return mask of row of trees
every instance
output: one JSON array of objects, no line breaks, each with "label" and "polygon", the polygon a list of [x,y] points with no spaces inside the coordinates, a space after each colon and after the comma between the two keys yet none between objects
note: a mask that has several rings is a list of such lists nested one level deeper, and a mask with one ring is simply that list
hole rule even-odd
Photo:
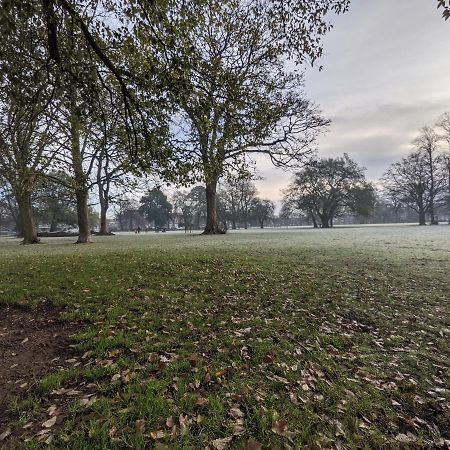
[{"label": "row of trees", "polygon": [[[118,227],[122,230],[133,230],[137,228],[146,228],[151,224],[155,229],[170,228],[184,228],[186,232],[201,229],[207,223],[207,196],[205,186],[196,186],[188,191],[176,191],[170,198],[159,188],[150,189],[138,202],[128,199],[122,201],[119,205],[116,216]],[[235,229],[239,227],[245,228],[256,225],[263,229],[267,221],[273,219],[275,206],[272,201],[258,198],[256,188],[250,179],[241,179],[232,184],[229,181],[220,185],[217,195],[217,214],[219,223],[224,230],[230,228]]]},{"label": "row of trees", "polygon": [[[342,13],[348,8],[349,0],[319,0],[312,2],[265,0],[224,0],[220,2],[172,0],[134,0],[128,1],[92,0],[24,0],[2,2],[0,17],[0,92],[0,175],[7,190],[14,198],[19,211],[18,219],[25,244],[38,241],[32,205],[38,188],[48,178],[69,189],[75,201],[80,243],[90,241],[89,202],[94,190],[101,209],[101,230],[105,228],[107,211],[117,183],[127,186],[126,176],[149,174],[170,183],[186,185],[202,182],[206,190],[207,216],[205,233],[221,232],[217,215],[217,182],[228,173],[245,173],[249,156],[258,153],[266,154],[275,165],[286,167],[301,162],[313,149],[317,136],[329,123],[303,94],[303,76],[298,67],[305,63],[313,63],[322,54],[321,39],[330,28],[330,13]],[[288,58],[295,64],[285,64]]]}]

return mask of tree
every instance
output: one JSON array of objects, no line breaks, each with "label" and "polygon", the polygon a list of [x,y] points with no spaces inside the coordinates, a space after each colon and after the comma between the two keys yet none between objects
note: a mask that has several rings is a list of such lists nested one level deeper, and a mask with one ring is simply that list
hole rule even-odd
[{"label": "tree", "polygon": [[244,225],[244,228],[247,229],[248,227],[250,216],[252,203],[255,199],[258,193],[256,187],[249,177],[243,179],[237,180],[237,186],[239,194],[239,213]]},{"label": "tree", "polygon": [[448,148],[447,152],[443,155],[442,160],[443,171],[445,175],[447,187],[447,206],[448,222],[450,225],[450,113],[446,113],[442,115],[437,124],[437,126],[441,133],[440,139],[445,142]]},{"label": "tree", "polygon": [[200,225],[205,218],[207,213],[206,194],[206,189],[202,186],[194,186],[191,190],[188,195],[188,202],[189,202],[193,217],[193,225],[195,229],[200,229]]},{"label": "tree", "polygon": [[119,227],[121,231],[131,231],[135,229],[139,226],[146,226],[145,220],[142,216],[139,211],[139,204],[134,200],[124,197],[118,199],[115,206],[116,212],[116,218],[119,223]]},{"label": "tree", "polygon": [[220,190],[219,194],[222,199],[223,206],[226,212],[226,218],[231,221],[231,226],[233,230],[237,228],[237,223],[239,219],[240,195],[241,197],[240,188],[240,183],[241,179],[236,175],[229,174],[223,181],[220,186]]},{"label": "tree", "polygon": [[273,217],[274,209],[275,211],[275,206],[273,202],[267,199],[261,199],[257,198],[253,200],[251,205],[251,209],[253,217],[257,220],[262,230],[264,227],[264,223],[269,219]]},{"label": "tree", "polygon": [[401,161],[394,163],[384,176],[383,181],[385,190],[388,197],[401,204],[409,207],[418,213],[419,217],[419,225],[426,225],[426,215],[430,208],[430,199],[432,192],[430,188],[431,184],[430,176],[430,172],[428,168],[428,157],[423,151],[416,151],[401,159]]},{"label": "tree", "polygon": [[317,218],[319,218],[322,228],[328,228],[333,226],[333,219],[345,210],[357,213],[365,213],[357,198],[370,198],[369,192],[373,192],[373,187],[365,181],[364,169],[360,167],[344,153],[344,157],[311,160],[302,170],[296,173],[293,181],[285,192],[284,202],[296,209],[303,211],[309,215],[313,221],[315,229],[317,225]]},{"label": "tree", "polygon": [[[284,58],[289,55],[298,62],[313,60],[321,54],[320,38],[328,29],[326,14],[330,11],[343,12],[349,2],[324,0],[314,2],[280,1],[258,1],[228,0],[219,3],[173,1],[166,2],[167,8],[149,8],[144,11],[147,23],[137,23],[141,43],[153,60],[168,60],[164,79],[171,99],[178,113],[174,115],[172,146],[174,163],[169,167],[176,167],[179,177],[201,180],[205,183],[207,199],[207,221],[204,234],[220,232],[216,211],[217,182],[228,170],[245,165],[246,155],[257,153],[266,154],[275,165],[286,166],[301,159],[311,150],[318,132],[329,123],[302,93],[302,76],[295,70],[289,71]],[[179,30],[174,40],[174,30]],[[158,53],[155,59],[155,45]]]},{"label": "tree", "polygon": [[419,136],[414,140],[414,144],[418,151],[423,153],[425,155],[426,165],[429,175],[429,194],[428,198],[429,198],[428,212],[430,216],[430,224],[434,225],[438,224],[435,215],[435,201],[442,187],[442,178],[439,177],[438,171],[442,162],[442,158],[438,151],[438,146],[439,138],[436,132],[431,127],[424,127],[420,132]]},{"label": "tree", "polygon": [[33,215],[31,200],[33,190],[44,172],[46,171],[58,148],[54,144],[53,122],[54,112],[54,88],[49,84],[44,61],[42,57],[41,36],[34,29],[34,24],[30,19],[16,16],[17,32],[3,36],[0,45],[0,90],[2,94],[0,101],[0,175],[7,180],[17,203],[19,213],[20,231],[23,236],[23,243],[30,244],[39,242],[35,221]]},{"label": "tree", "polygon": [[154,222],[156,228],[161,228],[166,226],[171,216],[173,206],[168,200],[166,195],[158,188],[154,188],[139,200],[141,204],[139,211],[149,222]]},{"label": "tree", "polygon": [[174,213],[179,216],[184,227],[185,233],[192,232],[193,220],[193,206],[189,194],[185,192],[180,191],[176,191],[174,194],[172,199],[174,208]]},{"label": "tree", "polygon": [[132,162],[129,154],[126,150],[126,132],[120,116],[111,103],[111,102],[101,95],[99,103],[100,114],[97,120],[96,129],[92,145],[96,150],[91,157],[93,160],[93,183],[96,187],[100,208],[100,224],[99,235],[108,235],[107,222],[107,215],[111,201],[118,197],[118,193],[113,190],[129,190],[136,186],[133,177],[130,176],[130,172],[135,170],[135,166]]}]

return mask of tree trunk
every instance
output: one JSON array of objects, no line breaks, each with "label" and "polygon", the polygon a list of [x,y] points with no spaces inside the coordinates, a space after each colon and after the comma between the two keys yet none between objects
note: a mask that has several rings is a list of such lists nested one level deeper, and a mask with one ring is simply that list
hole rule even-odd
[{"label": "tree trunk", "polygon": [[[232,219],[232,229],[235,230],[236,230],[237,226],[236,228],[236,220],[233,214]],[[449,222],[450,224],[450,220],[449,218]]]},{"label": "tree trunk", "polygon": [[435,214],[435,197],[436,193],[435,188],[434,169],[434,165],[433,156],[431,149],[427,151],[429,159],[430,171],[430,183],[431,181],[430,190],[429,212],[430,216],[430,225],[436,225],[439,223],[436,221]]},{"label": "tree trunk", "polygon": [[91,232],[89,222],[88,197],[89,196],[88,192],[86,176],[83,169],[83,160],[80,145],[80,123],[79,118],[73,110],[70,117],[71,129],[71,147],[72,167],[74,175],[75,193],[77,205],[77,216],[79,232],[77,243],[91,243]]},{"label": "tree trunk", "polygon": [[108,234],[107,225],[107,209],[105,209],[101,207],[100,216],[100,223],[99,234],[103,235],[107,235]]},{"label": "tree trunk", "polygon": [[424,210],[420,210],[419,213],[419,225],[422,226],[426,225],[426,214]]},{"label": "tree trunk", "polygon": [[37,232],[32,210],[31,196],[31,192],[23,192],[18,194],[16,198],[19,210],[19,214],[21,226],[22,235],[23,239],[22,244],[32,244],[39,243]]},{"label": "tree trunk", "polygon": [[316,218],[314,214],[311,214],[312,222],[313,222],[313,226],[314,228],[318,228],[318,224]]},{"label": "tree trunk", "polygon": [[58,223],[57,223],[55,214],[52,214],[52,217],[50,225],[50,232],[54,232],[57,231],[57,227]]},{"label": "tree trunk", "polygon": [[224,232],[219,226],[217,218],[216,199],[216,195],[218,178],[217,176],[210,180],[206,184],[206,197],[207,209],[206,226],[202,234],[223,234]]},{"label": "tree trunk", "polygon": [[447,205],[448,223],[450,226],[450,156],[446,161],[447,178],[447,188],[448,190],[447,195],[448,193]]},{"label": "tree trunk", "polygon": [[320,214],[319,216],[321,220],[321,224],[322,228],[330,228],[330,219],[328,215],[324,214]]},{"label": "tree trunk", "polygon": [[264,227],[264,221],[260,221],[260,228],[263,229]]},{"label": "tree trunk", "polygon": [[100,223],[99,234],[103,235],[107,235],[108,234],[107,223],[107,213],[109,206],[108,198],[101,192],[99,192],[100,208]]},{"label": "tree trunk", "polygon": [[79,233],[78,239],[76,243],[91,243],[91,233],[89,221],[88,198],[88,189],[82,190],[76,190],[77,214]]}]

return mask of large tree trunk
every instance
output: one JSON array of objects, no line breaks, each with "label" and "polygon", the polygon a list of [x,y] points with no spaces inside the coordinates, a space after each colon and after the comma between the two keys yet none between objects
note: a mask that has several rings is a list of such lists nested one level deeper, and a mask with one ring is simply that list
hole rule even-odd
[{"label": "large tree trunk", "polygon": [[81,189],[76,191],[77,210],[77,214],[79,233],[78,239],[75,243],[91,243],[91,233],[89,221],[88,196],[88,189]]},{"label": "large tree trunk", "polygon": [[216,201],[216,193],[217,189],[218,177],[215,177],[206,183],[206,197],[207,209],[206,226],[202,234],[222,234],[225,232],[219,226],[217,218]]},{"label": "large tree trunk", "polygon": [[321,224],[322,228],[330,228],[330,217],[326,214],[320,214],[319,216],[321,220]]},{"label": "large tree trunk", "polygon": [[19,193],[16,197],[16,200],[18,205],[21,228],[23,240],[23,244],[31,244],[40,243],[37,235],[37,230],[34,219],[32,210],[31,193],[27,191]]},{"label": "large tree trunk", "polygon": [[426,214],[424,210],[420,210],[419,213],[419,225],[422,226],[426,225]]}]

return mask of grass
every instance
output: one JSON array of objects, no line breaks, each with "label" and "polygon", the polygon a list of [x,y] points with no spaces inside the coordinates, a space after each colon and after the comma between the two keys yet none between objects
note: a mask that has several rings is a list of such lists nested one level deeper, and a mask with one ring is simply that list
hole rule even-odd
[{"label": "grass", "polygon": [[[66,239],[46,239],[44,245],[21,247],[16,239],[0,239],[0,302],[34,304],[44,299],[67,307],[65,320],[82,319],[88,324],[76,338],[79,351],[86,354],[82,365],[43,378],[32,400],[14,404],[15,411],[28,417],[41,408],[58,401],[55,389],[75,389],[81,393],[64,406],[61,422],[47,448],[93,449],[152,448],[196,449],[213,448],[297,448],[417,448],[443,445],[450,437],[450,227],[395,227],[346,228],[323,230],[244,231],[216,237],[175,234],[149,234],[96,238],[94,245],[76,246]],[[26,444],[33,449],[41,445],[34,439]],[[79,397],[94,400],[79,403]]]}]

